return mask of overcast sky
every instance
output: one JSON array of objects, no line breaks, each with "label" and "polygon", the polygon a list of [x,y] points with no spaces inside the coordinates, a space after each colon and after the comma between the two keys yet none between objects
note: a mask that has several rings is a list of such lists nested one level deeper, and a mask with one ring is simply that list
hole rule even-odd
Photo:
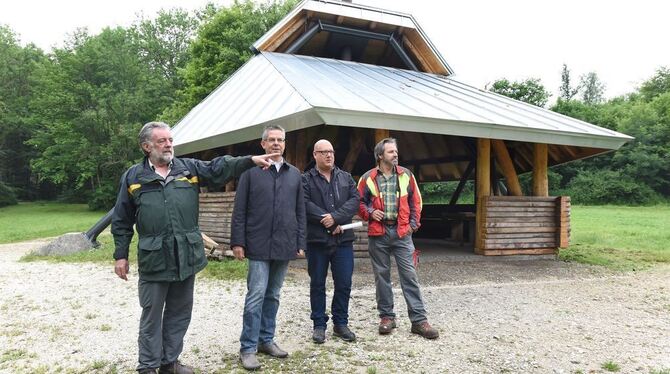
[{"label": "overcast sky", "polygon": [[[480,88],[500,78],[519,80],[530,78],[540,78],[547,89],[557,96],[562,64],[567,63],[574,79],[594,70],[606,85],[606,97],[612,97],[631,92],[662,66],[670,67],[670,22],[670,1],[654,0],[621,1],[581,0],[466,0],[354,0],[354,2],[412,14],[445,59],[455,71],[457,79]],[[0,5],[0,24],[9,25],[20,37],[22,44],[32,42],[45,50],[62,44],[67,34],[79,27],[87,27],[94,34],[105,26],[127,26],[134,21],[139,13],[152,17],[160,8],[182,7],[188,9],[202,8],[208,0],[117,0],[111,1],[85,0],[1,0]],[[225,0],[214,0],[215,4],[230,4]]]}]

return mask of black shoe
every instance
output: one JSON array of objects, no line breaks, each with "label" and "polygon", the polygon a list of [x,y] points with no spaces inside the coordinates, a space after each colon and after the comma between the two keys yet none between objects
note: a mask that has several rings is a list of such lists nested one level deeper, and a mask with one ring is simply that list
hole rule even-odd
[{"label": "black shoe", "polygon": [[157,369],[153,368],[146,368],[144,369],[140,369],[138,370],[138,374],[157,374]]},{"label": "black shoe", "polygon": [[326,339],[325,332],[325,328],[316,327],[318,328],[314,328],[313,332],[312,339],[316,344],[320,344],[324,343]]},{"label": "black shoe", "polygon": [[357,339],[356,338],[355,334],[349,329],[347,325],[335,325],[333,328],[333,334],[338,337],[339,337],[343,340],[349,342],[353,342]]}]

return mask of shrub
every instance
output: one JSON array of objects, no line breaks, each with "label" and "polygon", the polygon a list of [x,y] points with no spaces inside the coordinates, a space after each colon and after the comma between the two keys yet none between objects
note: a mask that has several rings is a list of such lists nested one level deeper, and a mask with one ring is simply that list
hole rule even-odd
[{"label": "shrub", "polygon": [[576,176],[568,183],[564,192],[571,197],[572,203],[591,205],[610,204],[633,205],[645,205],[657,203],[661,200],[660,196],[647,185],[617,171],[607,170],[599,170],[587,173],[581,173]]},{"label": "shrub", "polygon": [[114,207],[118,191],[113,184],[104,184],[96,189],[88,201],[89,208],[92,210],[108,210]]},{"label": "shrub", "polygon": [[15,195],[13,189],[1,182],[0,183],[0,207],[8,206],[11,205],[15,205],[18,203]]}]

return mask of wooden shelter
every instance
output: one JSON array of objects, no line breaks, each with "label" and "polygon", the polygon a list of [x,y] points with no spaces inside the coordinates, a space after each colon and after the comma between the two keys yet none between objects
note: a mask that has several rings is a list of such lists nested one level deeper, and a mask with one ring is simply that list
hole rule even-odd
[{"label": "wooden shelter", "polygon": [[[412,169],[419,182],[458,181],[458,187],[449,205],[426,206],[423,220],[438,228],[453,227],[453,236],[474,239],[474,252],[486,255],[554,253],[557,249],[568,245],[570,201],[568,197],[549,197],[547,167],[619,149],[631,137],[464,84],[452,78],[453,71],[410,15],[333,0],[305,0],[252,46],[256,55],[182,119],[174,128],[176,153],[208,159],[220,154],[258,154],[261,130],[271,122],[287,128],[286,159],[302,170],[309,166],[313,142],[322,138],[329,139],[335,147],[338,165],[357,177],[374,166],[372,148],[381,139],[390,136],[398,139],[401,164]],[[206,192],[201,197],[201,228],[208,235],[226,244],[229,237],[229,223],[234,185],[229,183],[225,192]],[[473,204],[457,205],[458,195],[468,180],[475,180],[476,190]],[[532,196],[523,196],[517,175],[532,172]],[[365,230],[358,233],[357,250],[365,252]]]}]

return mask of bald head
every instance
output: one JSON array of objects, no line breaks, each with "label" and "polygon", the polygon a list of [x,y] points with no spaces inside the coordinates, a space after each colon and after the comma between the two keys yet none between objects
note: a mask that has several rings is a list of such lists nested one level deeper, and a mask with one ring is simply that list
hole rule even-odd
[{"label": "bald head", "polygon": [[328,140],[322,139],[317,141],[314,145],[313,156],[315,160],[317,169],[322,172],[330,172],[334,167],[335,160],[334,149],[331,143]]}]

